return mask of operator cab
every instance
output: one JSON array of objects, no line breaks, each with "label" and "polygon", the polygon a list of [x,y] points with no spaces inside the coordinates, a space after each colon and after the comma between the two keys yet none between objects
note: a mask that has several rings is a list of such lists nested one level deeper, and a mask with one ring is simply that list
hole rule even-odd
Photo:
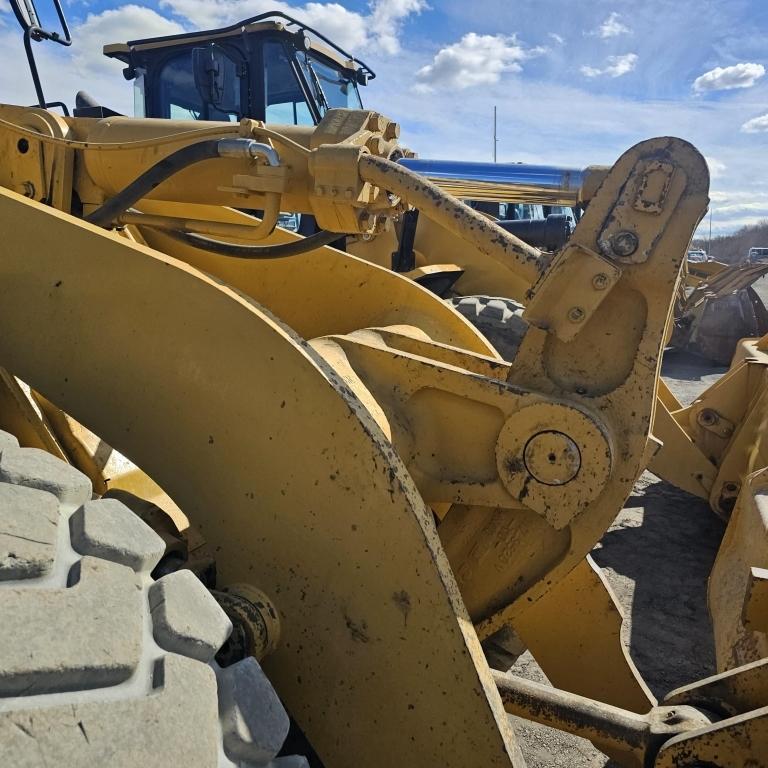
[{"label": "operator cab", "polygon": [[265,13],[222,29],[139,40],[105,46],[104,55],[125,62],[124,77],[134,81],[134,112],[137,117],[226,121],[236,122],[245,117],[276,124],[314,125],[321,120],[326,110],[339,107],[357,109],[362,107],[358,88],[376,76],[369,67],[311,28],[282,13]]}]

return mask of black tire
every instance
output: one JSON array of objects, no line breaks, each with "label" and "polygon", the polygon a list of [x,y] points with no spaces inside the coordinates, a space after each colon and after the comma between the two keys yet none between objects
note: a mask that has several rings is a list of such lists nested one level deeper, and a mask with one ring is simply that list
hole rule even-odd
[{"label": "black tire", "polygon": [[522,317],[523,305],[511,299],[487,296],[467,296],[450,299],[449,303],[478,329],[491,343],[505,360],[513,361],[528,329],[528,325]]},{"label": "black tire", "polygon": [[[26,768],[34,766],[136,768],[259,766],[269,763],[281,749],[290,722],[274,690],[254,659],[248,658],[222,670],[213,657],[231,631],[231,623],[209,592],[189,570],[175,571],[154,582],[149,574],[165,551],[162,539],[117,499],[93,500],[88,477],[44,451],[20,447],[13,436],[0,431],[0,672],[0,743],[4,765]],[[289,757],[271,764],[288,768],[305,765],[303,758]]]}]

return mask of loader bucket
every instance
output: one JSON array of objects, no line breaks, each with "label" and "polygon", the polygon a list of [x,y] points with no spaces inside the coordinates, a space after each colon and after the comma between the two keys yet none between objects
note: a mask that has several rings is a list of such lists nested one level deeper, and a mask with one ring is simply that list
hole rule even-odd
[{"label": "loader bucket", "polygon": [[763,336],[768,330],[768,310],[752,284],[768,272],[768,265],[736,265],[725,269],[696,285],[677,309],[671,346],[682,348],[720,365],[729,365],[738,341],[743,338]]},{"label": "loader bucket", "polygon": [[[684,316],[676,327],[672,342],[673,346],[682,346],[689,351],[719,365],[729,365],[738,341],[743,338],[761,336],[768,332],[768,310],[757,292],[751,286],[722,297],[704,298],[701,304],[690,314]],[[679,344],[680,337],[688,339]]]}]

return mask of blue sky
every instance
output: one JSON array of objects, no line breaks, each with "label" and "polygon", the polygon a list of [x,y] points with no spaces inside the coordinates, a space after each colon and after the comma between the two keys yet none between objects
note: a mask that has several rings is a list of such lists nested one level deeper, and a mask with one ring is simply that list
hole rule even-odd
[{"label": "blue sky", "polygon": [[[723,232],[768,217],[768,2],[761,0],[594,0],[590,3],[554,0],[389,0],[294,3],[257,0],[150,0],[127,3],[116,0],[64,0],[76,40],[71,50],[38,47],[49,96],[72,102],[75,91],[84,87],[112,107],[131,113],[131,87],[120,75],[120,66],[100,56],[101,45],[132,38],[228,24],[262,11],[280,9],[308,21],[371,64],[379,76],[363,92],[365,103],[402,122],[403,141],[425,157],[491,160],[493,105],[499,109],[499,161],[547,162],[575,166],[611,163],[636,141],[659,135],[676,135],[692,141],[708,159],[712,174],[713,232]],[[33,99],[19,36],[11,16],[0,12],[3,51],[17,64],[0,72],[2,100],[26,103]]]}]

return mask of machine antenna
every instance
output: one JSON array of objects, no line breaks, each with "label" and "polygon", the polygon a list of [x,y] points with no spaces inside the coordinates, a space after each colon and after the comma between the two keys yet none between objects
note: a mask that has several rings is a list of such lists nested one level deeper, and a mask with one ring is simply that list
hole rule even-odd
[{"label": "machine antenna", "polygon": [[497,161],[497,146],[498,142],[497,133],[497,108],[494,104],[493,113],[493,162],[496,163]]}]

